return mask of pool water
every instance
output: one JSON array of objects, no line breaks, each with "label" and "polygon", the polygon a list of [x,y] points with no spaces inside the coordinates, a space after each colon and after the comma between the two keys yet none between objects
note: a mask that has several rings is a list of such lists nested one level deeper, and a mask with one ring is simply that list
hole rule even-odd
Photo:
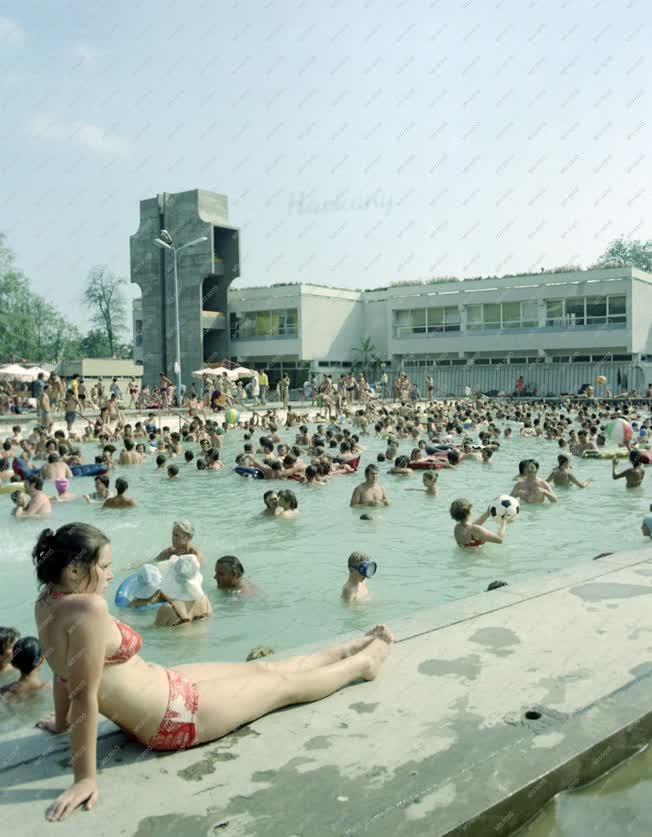
[{"label": "pool water", "polygon": [[628,835],[639,837],[652,834],[652,806],[649,801],[652,790],[652,749],[648,747],[587,787],[576,791],[559,794],[530,825],[523,828],[518,834],[522,837],[577,837],[581,835],[594,835],[598,837],[622,837]]},{"label": "pool water", "polygon": [[[111,535],[115,578],[110,591],[110,609],[118,584],[129,574],[128,565],[151,558],[171,543],[172,521],[188,517],[196,527],[194,542],[208,558],[203,581],[215,611],[213,619],[170,631],[152,628],[153,613],[122,612],[122,618],[143,633],[145,659],[165,664],[206,660],[242,661],[253,646],[267,645],[278,651],[356,631],[428,608],[483,591],[494,578],[513,582],[538,573],[553,572],[579,560],[589,560],[601,552],[652,547],[641,535],[640,523],[649,505],[646,487],[627,491],[623,481],[612,481],[610,461],[574,460],[577,477],[593,481],[588,489],[556,489],[560,501],[557,505],[522,506],[519,518],[508,527],[505,543],[465,551],[455,546],[448,509],[452,500],[463,495],[474,501],[474,515],[479,515],[498,494],[509,493],[520,459],[532,456],[541,463],[540,474],[546,478],[558,455],[557,443],[515,436],[502,444],[489,465],[466,461],[456,469],[439,472],[440,496],[432,497],[406,489],[421,487],[421,473],[408,478],[386,474],[387,464],[380,464],[381,480],[392,502],[388,508],[373,509],[374,521],[360,521],[361,510],[349,508],[350,495],[362,477],[362,468],[386,447],[384,441],[371,436],[362,438],[366,448],[358,475],[334,477],[326,487],[286,484],[297,493],[300,513],[296,521],[262,517],[262,492],[281,483],[245,479],[231,472],[231,463],[243,444],[240,431],[224,436],[223,471],[201,473],[181,459],[179,479],[170,482],[151,462],[114,471],[127,477],[138,508],[108,512],[82,501],[52,506],[51,528],[73,520],[91,522]],[[33,605],[36,589],[30,554],[43,522],[17,521],[10,516],[11,499],[0,495],[0,624],[16,626],[23,634],[34,634]],[[366,551],[378,565],[377,575],[369,581],[370,601],[348,607],[340,601],[340,590],[347,577],[346,560],[352,550]],[[225,553],[238,556],[260,594],[244,599],[218,591],[213,580],[214,561]],[[0,730],[20,725],[43,713],[43,705],[17,712],[0,707]],[[92,490],[92,479],[75,479],[70,491],[80,494]],[[281,432],[284,441],[294,441],[295,430]],[[399,452],[410,452],[411,442],[403,440]],[[95,446],[87,447],[90,462]],[[50,482],[45,490],[55,493]]]}]

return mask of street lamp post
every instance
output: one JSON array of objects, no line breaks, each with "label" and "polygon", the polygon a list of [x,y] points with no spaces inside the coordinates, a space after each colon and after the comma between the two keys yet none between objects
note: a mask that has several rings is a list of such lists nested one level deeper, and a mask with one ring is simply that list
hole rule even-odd
[{"label": "street lamp post", "polygon": [[181,385],[181,361],[180,338],[179,309],[177,254],[182,252],[185,249],[208,240],[206,236],[202,236],[192,240],[178,247],[175,246],[169,233],[165,230],[161,230],[160,237],[154,240],[154,244],[161,249],[171,250],[173,254],[174,280],[175,316],[176,357],[174,366],[176,375],[177,403],[180,408],[182,402]]}]

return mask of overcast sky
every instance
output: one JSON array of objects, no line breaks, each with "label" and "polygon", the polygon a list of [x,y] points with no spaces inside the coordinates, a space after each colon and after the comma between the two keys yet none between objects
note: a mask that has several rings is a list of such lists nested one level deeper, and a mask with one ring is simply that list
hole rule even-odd
[{"label": "overcast sky", "polygon": [[464,276],[534,270],[570,262],[590,264],[614,236],[652,238],[648,208],[652,173],[649,78],[650,4],[642,0],[469,0],[460,3],[443,0],[259,0],[215,2],[133,0],[70,2],[25,1],[0,3],[0,135],[1,139],[0,226],[37,291],[60,304],[77,323],[87,325],[80,295],[88,268],[101,263],[129,276],[129,236],[138,229],[140,199],[199,187],[229,195],[230,221],[242,229],[240,286],[295,280],[362,288],[445,273]]}]

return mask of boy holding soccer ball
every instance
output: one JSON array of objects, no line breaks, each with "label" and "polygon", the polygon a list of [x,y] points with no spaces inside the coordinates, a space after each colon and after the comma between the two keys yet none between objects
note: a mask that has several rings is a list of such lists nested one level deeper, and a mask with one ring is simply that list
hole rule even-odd
[{"label": "boy holding soccer ball", "polygon": [[495,533],[483,526],[485,522],[491,515],[490,508],[474,521],[471,520],[472,503],[463,497],[452,502],[450,509],[451,517],[457,522],[454,528],[454,536],[457,544],[462,547],[478,547],[488,542],[493,543],[503,543],[506,526],[506,516],[499,518],[498,531]]}]

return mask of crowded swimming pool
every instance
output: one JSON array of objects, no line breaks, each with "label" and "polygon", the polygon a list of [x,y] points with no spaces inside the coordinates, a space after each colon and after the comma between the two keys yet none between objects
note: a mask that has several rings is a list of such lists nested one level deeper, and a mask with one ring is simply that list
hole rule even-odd
[{"label": "crowded swimming pool", "polygon": [[[243,661],[251,648],[262,644],[278,651],[352,632],[483,590],[495,579],[513,582],[529,575],[555,571],[577,560],[589,560],[600,553],[645,546],[639,523],[650,507],[643,488],[627,490],[622,482],[612,481],[610,462],[573,459],[576,475],[592,483],[585,489],[555,489],[560,499],[556,505],[522,505],[518,520],[508,527],[504,545],[487,544],[480,550],[462,550],[455,545],[449,507],[455,497],[468,496],[478,516],[498,494],[509,493],[521,459],[537,458],[544,478],[556,463],[558,448],[548,440],[519,437],[516,423],[513,438],[504,441],[488,465],[469,460],[454,470],[439,471],[439,497],[406,490],[421,487],[421,475],[389,476],[387,464],[380,464],[380,477],[392,505],[370,510],[373,520],[360,520],[363,509],[350,509],[348,500],[361,475],[334,477],[327,487],[292,485],[300,503],[297,520],[280,520],[263,517],[262,492],[279,484],[245,479],[232,472],[231,464],[243,445],[240,431],[225,435],[221,457],[227,466],[221,471],[201,472],[178,456],[180,475],[172,482],[149,461],[141,467],[117,467],[111,476],[127,476],[137,509],[109,512],[81,501],[55,505],[47,525],[53,528],[72,520],[93,523],[105,531],[112,540],[115,579],[108,595],[112,612],[119,613],[112,600],[118,585],[131,571],[128,566],[151,559],[169,544],[173,520],[187,517],[195,526],[194,544],[205,553],[204,585],[214,609],[214,618],[172,631],[154,629],[152,612],[120,611],[121,618],[141,631],[149,660],[167,665],[204,660]],[[10,497],[1,497],[3,549],[0,570],[2,589],[2,623],[16,626],[23,633],[34,633],[33,605],[36,588],[30,553],[43,522],[12,520]],[[378,563],[378,573],[368,584],[372,596],[365,604],[343,605],[340,595],[350,552],[363,551]],[[249,579],[258,589],[257,595],[245,598],[218,592],[212,577],[215,560],[226,553],[239,557]],[[0,711],[0,726],[5,730],[31,722],[45,711],[40,700],[32,707]],[[374,460],[387,443],[371,435],[363,437],[362,466]],[[74,494],[92,490],[91,479],[81,479],[70,485]],[[280,432],[283,440],[294,440],[295,428]],[[401,451],[409,452],[410,442],[401,441]],[[90,460],[96,445],[84,448]]]}]

